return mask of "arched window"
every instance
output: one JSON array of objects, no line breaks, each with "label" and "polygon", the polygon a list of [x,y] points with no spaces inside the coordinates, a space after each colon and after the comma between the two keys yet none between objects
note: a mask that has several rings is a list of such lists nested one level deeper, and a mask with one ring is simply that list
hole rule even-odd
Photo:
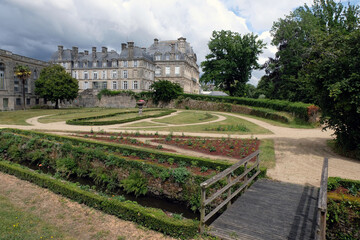
[{"label": "arched window", "polygon": [[5,89],[5,65],[2,63],[0,63],[0,89]]}]

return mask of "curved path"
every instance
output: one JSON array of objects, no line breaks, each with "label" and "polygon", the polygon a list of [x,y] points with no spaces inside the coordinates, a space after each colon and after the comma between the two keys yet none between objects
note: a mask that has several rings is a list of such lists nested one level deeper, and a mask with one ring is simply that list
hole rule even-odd
[{"label": "curved path", "polygon": [[[272,169],[268,169],[268,176],[276,180],[287,182],[319,186],[323,159],[325,157],[329,157],[329,176],[338,176],[344,178],[355,179],[360,180],[360,162],[343,157],[333,153],[326,143],[326,141],[332,138],[332,132],[319,129],[299,129],[274,126],[263,121],[230,113],[222,113],[221,114],[240,118],[256,124],[271,131],[274,134],[260,135],[255,134],[249,135],[243,135],[231,134],[231,138],[243,138],[256,137],[260,139],[267,138],[274,139],[275,143],[276,166]],[[26,121],[33,126],[5,125],[0,125],[0,128],[8,127],[31,130],[64,131],[89,131],[92,129],[95,131],[105,130],[104,131],[118,132],[125,131],[118,129],[125,125],[95,126],[80,126],[68,125],[64,122],[49,123],[45,124],[38,122],[38,119],[45,116],[38,116],[40,117],[31,118]],[[187,136],[216,137],[228,137],[228,134],[192,133],[186,133]],[[138,131],[141,133],[155,133],[155,131]],[[170,132],[164,131],[158,131],[159,134],[167,134]],[[181,135],[183,132],[173,132],[173,135]],[[219,117],[224,121],[225,117],[217,115]],[[217,121],[220,119],[213,120],[205,123]],[[146,119],[148,122],[152,119]],[[169,126],[168,124],[163,126]],[[131,132],[131,130],[126,131]]]}]

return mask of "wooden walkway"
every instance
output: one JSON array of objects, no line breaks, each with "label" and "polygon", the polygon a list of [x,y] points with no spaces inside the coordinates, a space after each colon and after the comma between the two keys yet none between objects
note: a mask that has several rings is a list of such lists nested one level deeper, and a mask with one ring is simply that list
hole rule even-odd
[{"label": "wooden walkway", "polygon": [[272,181],[265,179],[261,179],[256,182],[241,196],[219,217],[210,225],[210,234],[225,239],[260,239],[273,240],[277,239],[300,240],[315,239],[317,212],[317,205],[319,189],[314,187]]}]

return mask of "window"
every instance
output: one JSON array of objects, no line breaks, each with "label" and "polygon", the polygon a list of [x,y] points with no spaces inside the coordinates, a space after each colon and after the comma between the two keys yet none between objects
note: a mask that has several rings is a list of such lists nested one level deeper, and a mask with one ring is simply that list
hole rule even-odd
[{"label": "window", "polygon": [[19,80],[15,75],[14,77],[14,90],[15,92],[19,92],[20,91],[19,84]]},{"label": "window", "polygon": [[113,81],[112,84],[112,88],[114,89],[118,89],[118,86],[116,81]]},{"label": "window", "polygon": [[77,62],[75,62],[74,67],[77,68],[79,67],[79,63]]},{"label": "window", "polygon": [[133,65],[135,67],[139,66],[138,65],[138,61],[136,60],[134,60]]},{"label": "window", "polygon": [[73,71],[73,76],[72,77],[76,79],[78,79],[78,75],[77,71]]},{"label": "window", "polygon": [[5,65],[2,63],[0,63],[0,89],[5,89]]},{"label": "window", "polygon": [[83,63],[84,68],[87,68],[88,66],[88,62],[87,61]]},{"label": "window", "polygon": [[123,72],[123,78],[128,78],[128,72],[129,71],[125,70]]},{"label": "window", "polygon": [[86,82],[84,82],[84,89],[88,89],[89,88],[89,84],[86,80]]},{"label": "window", "polygon": [[38,97],[37,99],[36,97],[35,104],[38,105],[39,105],[40,102]]},{"label": "window", "polygon": [[33,72],[33,78],[35,81],[38,77],[38,74],[36,68]]},{"label": "window", "polygon": [[6,109],[8,108],[8,98],[3,98],[3,108]]},{"label": "window", "polygon": [[133,84],[133,89],[138,89],[138,81],[134,81]]},{"label": "window", "polygon": [[16,105],[19,105],[17,106],[21,105],[21,99],[20,98],[16,98]]},{"label": "window", "polygon": [[102,79],[106,79],[106,71],[102,71]]},{"label": "window", "polygon": [[165,58],[166,60],[170,60],[170,55],[166,55]]},{"label": "window", "polygon": [[157,55],[154,57],[156,58],[154,59],[158,61],[161,60],[161,55]]},{"label": "window", "polygon": [[117,67],[117,61],[115,59],[112,63],[112,67]]},{"label": "window", "polygon": [[170,75],[170,67],[166,66],[168,67],[165,67],[165,73],[166,75]]},{"label": "window", "polygon": [[107,89],[107,82],[102,82],[102,89]]},{"label": "window", "polygon": [[156,76],[160,76],[161,74],[161,67],[159,67],[157,66],[155,70],[155,74]]},{"label": "window", "polygon": [[31,101],[30,98],[27,98],[26,101],[26,105],[30,105]]},{"label": "window", "polygon": [[117,72],[118,71],[114,70],[112,72],[112,79],[117,79]]},{"label": "window", "polygon": [[93,72],[93,79],[96,79],[94,80],[98,79],[98,73],[97,72]]},{"label": "window", "polygon": [[107,61],[104,61],[102,65],[103,67],[107,67]]},{"label": "window", "polygon": [[178,54],[176,54],[176,60],[180,60],[180,55]]},{"label": "window", "polygon": [[88,72],[86,70],[84,73],[84,79],[88,79],[89,77],[88,76]]},{"label": "window", "polygon": [[97,62],[93,62],[93,67],[97,67]]},{"label": "window", "polygon": [[178,75],[180,74],[180,67],[179,66],[175,66],[175,74]]},{"label": "window", "polygon": [[128,61],[123,61],[123,67],[128,67]]},{"label": "window", "polygon": [[128,82],[127,81],[123,81],[123,89],[128,89]]},{"label": "window", "polygon": [[99,83],[97,82],[93,82],[93,89],[98,89],[99,87]]}]

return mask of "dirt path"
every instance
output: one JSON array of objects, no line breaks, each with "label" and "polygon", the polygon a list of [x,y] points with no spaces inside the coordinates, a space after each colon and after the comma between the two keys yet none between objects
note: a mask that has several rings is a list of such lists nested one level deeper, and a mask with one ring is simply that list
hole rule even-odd
[{"label": "dirt path", "polygon": [[[240,118],[256,124],[271,131],[274,134],[259,135],[255,134],[247,135],[241,135],[231,134],[231,138],[245,138],[256,137],[260,139],[270,138],[275,140],[276,167],[268,170],[268,176],[274,179],[282,181],[300,184],[307,184],[319,186],[319,181],[321,174],[321,169],[323,158],[328,156],[329,160],[329,176],[340,176],[338,177],[360,180],[360,162],[356,161],[334,154],[326,144],[326,141],[332,138],[332,132],[321,131],[321,129],[299,129],[274,126],[263,121],[235,114],[222,112],[221,114]],[[89,126],[78,126],[68,125],[64,122],[60,122],[44,124],[37,122],[42,116],[26,120],[33,126],[0,126],[1,127],[13,127],[23,129],[38,129],[52,131],[89,131],[92,129],[95,131],[103,130],[113,132],[120,132],[125,130],[115,129],[125,125],[116,125],[95,127]],[[184,133],[188,136],[211,137],[228,137],[228,134],[190,133]],[[155,131],[148,131],[140,130],[139,133],[155,133]],[[159,134],[170,134],[166,131],[158,131]],[[182,132],[173,132],[173,135],[182,135]],[[130,130],[126,130],[129,132],[136,132]],[[151,118],[146,120],[151,121]]]},{"label": "dirt path", "polygon": [[52,225],[56,226],[60,230],[75,239],[83,240],[92,239],[102,239],[111,240],[124,239],[128,240],[132,239],[147,240],[169,240],[174,238],[167,237],[160,233],[142,228],[131,222],[122,220],[114,216],[106,214],[102,212],[70,200],[26,181],[21,180],[13,176],[5,174],[0,172],[0,195],[4,196],[21,209],[25,211],[30,212]]}]

